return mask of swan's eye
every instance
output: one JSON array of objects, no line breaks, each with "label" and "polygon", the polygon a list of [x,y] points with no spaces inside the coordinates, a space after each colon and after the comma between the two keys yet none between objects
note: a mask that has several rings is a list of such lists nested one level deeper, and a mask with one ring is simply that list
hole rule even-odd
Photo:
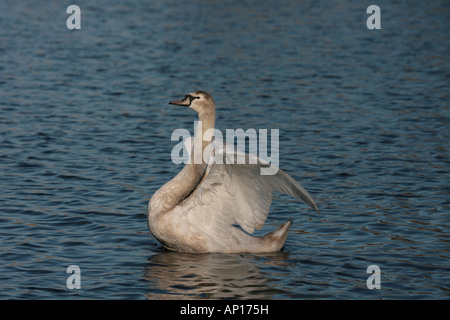
[{"label": "swan's eye", "polygon": [[189,99],[189,104],[191,104],[193,100],[198,99],[200,99],[200,97],[195,97],[191,95],[185,95],[185,99],[183,99],[183,101],[187,99]]}]

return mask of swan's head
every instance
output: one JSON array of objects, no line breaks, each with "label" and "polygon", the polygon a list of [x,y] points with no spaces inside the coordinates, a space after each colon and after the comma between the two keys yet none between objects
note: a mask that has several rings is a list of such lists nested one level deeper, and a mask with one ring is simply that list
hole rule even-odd
[{"label": "swan's head", "polygon": [[195,92],[187,94],[184,98],[180,100],[170,101],[169,104],[178,105],[188,107],[196,111],[197,113],[202,114],[215,113],[215,104],[213,99],[211,95],[204,91],[195,91]]}]

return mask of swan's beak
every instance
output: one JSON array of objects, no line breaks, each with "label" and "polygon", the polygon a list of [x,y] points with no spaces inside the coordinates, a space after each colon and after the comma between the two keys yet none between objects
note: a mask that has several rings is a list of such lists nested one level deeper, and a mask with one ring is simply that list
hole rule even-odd
[{"label": "swan's beak", "polygon": [[186,107],[190,106],[190,99],[186,98],[179,100],[170,101],[169,104],[182,106],[186,106]]}]

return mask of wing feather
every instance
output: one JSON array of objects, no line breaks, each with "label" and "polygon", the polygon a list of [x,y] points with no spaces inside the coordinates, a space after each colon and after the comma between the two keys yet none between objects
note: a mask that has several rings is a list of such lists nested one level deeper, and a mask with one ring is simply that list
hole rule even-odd
[{"label": "wing feather", "polygon": [[[223,156],[223,164],[215,162],[209,164],[204,178],[198,187],[182,205],[187,206],[194,204],[204,207],[198,212],[214,215],[216,220],[229,225],[238,224],[249,233],[253,233],[255,229],[262,228],[267,218],[270,208],[274,191],[289,195],[303,201],[318,212],[317,207],[313,199],[305,189],[286,173],[280,169],[273,175],[261,175],[261,168],[271,165],[257,157],[254,165],[250,160],[255,160],[255,156],[245,154],[247,164],[236,164],[238,153],[226,146],[220,147],[216,146],[215,151],[219,156]],[[232,156],[235,164],[229,164]]]}]

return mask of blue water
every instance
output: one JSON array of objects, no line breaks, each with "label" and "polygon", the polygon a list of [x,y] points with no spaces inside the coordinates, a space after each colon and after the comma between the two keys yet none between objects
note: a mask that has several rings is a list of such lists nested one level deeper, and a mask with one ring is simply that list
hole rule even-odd
[{"label": "blue water", "polygon": [[[328,1],[151,1],[135,3],[121,0],[77,1],[70,3],[62,1],[0,1],[0,299],[185,299],[209,298],[266,299],[448,299],[450,295],[450,204],[449,9],[447,1],[376,1],[381,10],[381,30],[367,30],[367,4],[356,0]],[[284,196],[276,196],[264,230],[271,230],[292,216],[295,221],[283,251],[275,254],[195,255],[165,252],[148,231],[145,212],[151,195],[182,168],[171,162],[170,153],[175,144],[169,137],[175,128],[186,128],[193,132],[194,112],[168,105],[168,101],[199,89],[209,91],[216,100],[218,129],[280,129],[280,166],[313,194],[321,213],[317,215],[304,204]],[[76,3],[81,9],[81,30],[67,30],[67,5]],[[81,290],[69,290],[66,285],[68,265],[78,265],[81,270]],[[367,289],[367,266],[378,265],[381,271],[381,289]]]}]

